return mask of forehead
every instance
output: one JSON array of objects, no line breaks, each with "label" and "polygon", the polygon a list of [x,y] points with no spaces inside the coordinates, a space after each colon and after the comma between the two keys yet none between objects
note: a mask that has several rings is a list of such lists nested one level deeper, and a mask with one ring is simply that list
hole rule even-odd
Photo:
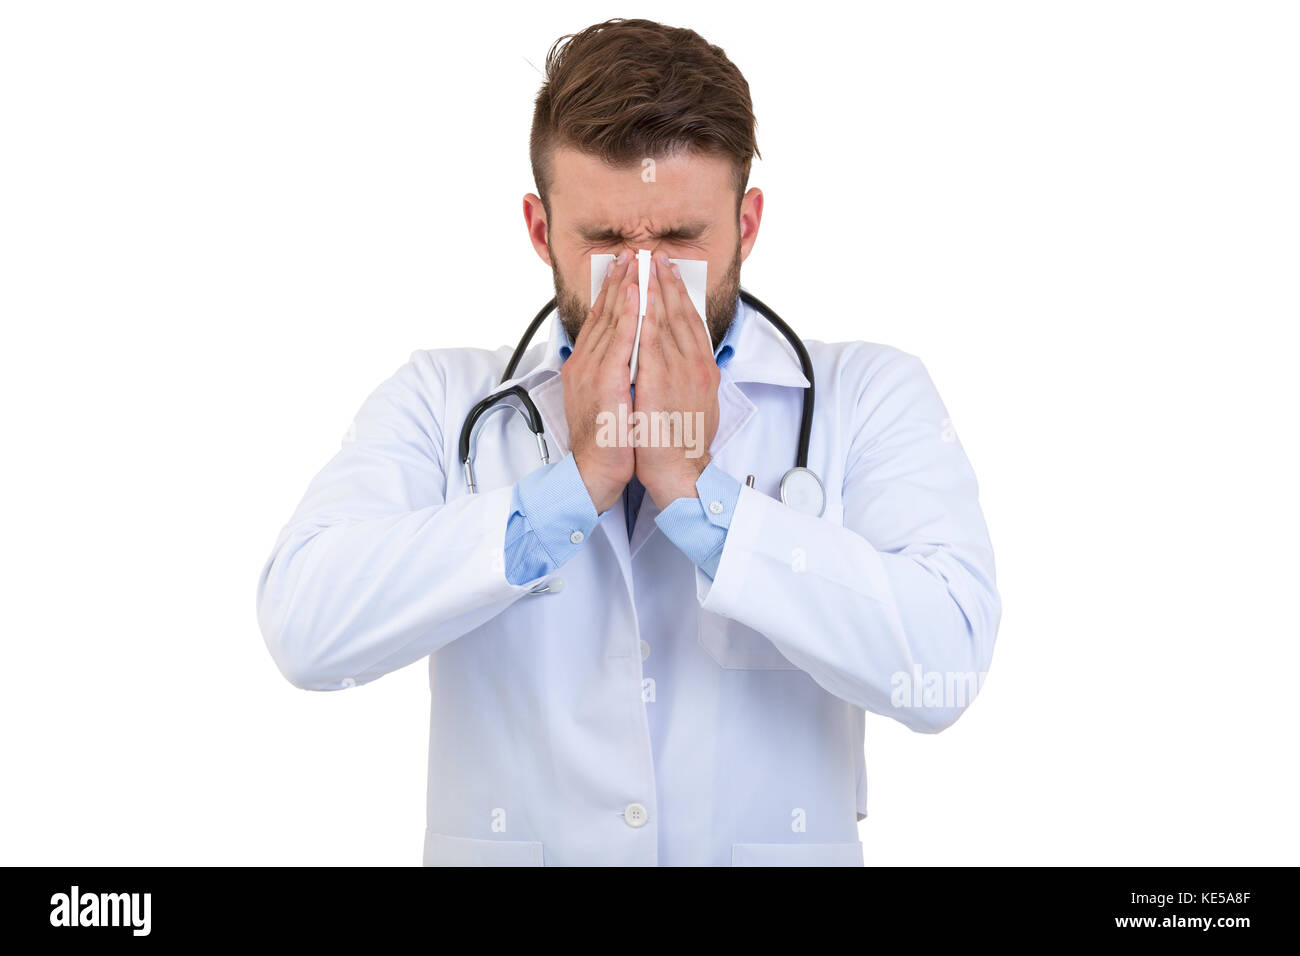
[{"label": "forehead", "polygon": [[710,220],[732,214],[736,202],[731,161],[721,156],[684,152],[652,158],[620,167],[607,166],[601,159],[568,147],[556,148],[552,160],[549,202],[558,226],[604,226],[634,229],[641,225],[670,226],[686,221]]}]

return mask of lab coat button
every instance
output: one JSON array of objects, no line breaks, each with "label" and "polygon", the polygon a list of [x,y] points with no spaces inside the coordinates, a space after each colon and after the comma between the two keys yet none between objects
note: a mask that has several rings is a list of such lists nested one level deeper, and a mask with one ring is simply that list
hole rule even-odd
[{"label": "lab coat button", "polygon": [[710,513],[719,514],[723,511],[723,504],[719,501],[713,501],[709,506]]},{"label": "lab coat button", "polygon": [[640,644],[641,658],[644,662],[648,657],[650,653],[650,646],[647,641],[641,639]]},{"label": "lab coat button", "polygon": [[648,819],[648,813],[645,807],[638,803],[631,803],[625,808],[624,815],[625,822],[630,826],[634,828],[638,828],[644,826]]},{"label": "lab coat button", "polygon": [[584,539],[584,533],[580,530],[574,530],[570,536],[570,541],[575,544],[581,543]]}]

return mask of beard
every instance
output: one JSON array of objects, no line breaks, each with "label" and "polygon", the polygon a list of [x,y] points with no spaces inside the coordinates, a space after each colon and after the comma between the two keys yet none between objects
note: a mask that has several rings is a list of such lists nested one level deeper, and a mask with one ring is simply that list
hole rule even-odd
[{"label": "beard", "polygon": [[[740,283],[741,249],[738,237],[731,261],[721,281],[716,288],[706,294],[706,323],[711,339],[712,347],[716,350],[734,320],[738,304]],[[590,311],[588,296],[581,296],[574,290],[567,286],[555,265],[556,257],[551,255],[557,308],[562,326],[572,343],[576,343],[580,331]]]}]

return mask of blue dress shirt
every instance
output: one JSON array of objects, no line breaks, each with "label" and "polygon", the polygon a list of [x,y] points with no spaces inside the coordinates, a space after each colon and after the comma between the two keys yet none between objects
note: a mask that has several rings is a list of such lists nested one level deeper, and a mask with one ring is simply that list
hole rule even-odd
[{"label": "blue dress shirt", "polygon": [[[506,530],[504,555],[507,580],[516,585],[552,573],[576,553],[599,518],[570,451],[559,461],[537,468],[516,483]],[[675,499],[655,517],[655,524],[693,563],[712,578],[715,574],[740,489],[739,481],[710,462],[695,483],[698,496]],[[738,307],[735,318],[714,355],[720,368],[727,366],[734,354],[736,342],[746,311]],[[630,537],[645,489],[634,476],[623,495],[625,522]],[[572,345],[559,323],[558,351],[562,363],[572,353]]]}]

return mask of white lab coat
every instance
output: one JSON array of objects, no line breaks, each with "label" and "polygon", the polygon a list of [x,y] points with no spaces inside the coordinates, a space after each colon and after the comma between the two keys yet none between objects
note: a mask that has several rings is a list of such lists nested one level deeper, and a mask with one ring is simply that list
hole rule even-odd
[{"label": "white lab coat", "polygon": [[[992,551],[977,499],[977,482],[935,388],[918,358],[881,344],[805,342],[815,368],[817,401],[809,459],[829,495],[822,518],[797,513],[779,501],[778,483],[794,457],[805,378],[788,343],[752,310],[719,388],[720,424],[710,450],[715,464],[744,482],[714,580],[700,571],[655,527],[656,505],[647,493],[630,543],[621,502],[605,512],[576,555],[555,573],[563,589],[531,594],[542,578],[515,587],[506,580],[503,547],[514,482],[538,465],[536,442],[513,412],[487,417],[476,442],[477,495],[467,494],[456,451],[468,408],[495,387],[511,350],[440,349],[419,352],[366,400],[339,453],[319,472],[278,541],[259,581],[258,616],[268,646],[283,675],[301,689],[334,690],[359,685],[427,657],[431,702],[425,865],[863,865],[856,823],[865,816],[864,710],[889,716],[920,732],[938,732],[958,718],[971,695],[934,698],[935,674],[954,687],[987,670],[1000,617]],[[553,461],[569,452],[553,318],[549,343],[532,347],[519,375],[543,416]]]}]

